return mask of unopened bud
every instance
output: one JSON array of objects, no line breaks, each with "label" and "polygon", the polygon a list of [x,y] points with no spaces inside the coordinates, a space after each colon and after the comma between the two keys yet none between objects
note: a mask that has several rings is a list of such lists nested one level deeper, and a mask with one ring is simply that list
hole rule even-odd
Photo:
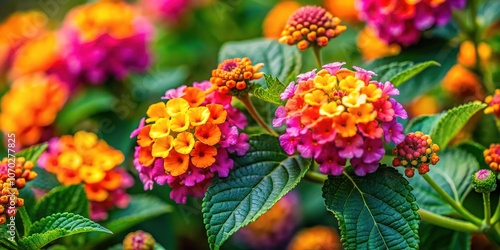
[{"label": "unopened bud", "polygon": [[481,193],[485,193],[494,191],[496,188],[496,176],[494,172],[488,169],[481,169],[472,175],[472,184],[475,191]]}]

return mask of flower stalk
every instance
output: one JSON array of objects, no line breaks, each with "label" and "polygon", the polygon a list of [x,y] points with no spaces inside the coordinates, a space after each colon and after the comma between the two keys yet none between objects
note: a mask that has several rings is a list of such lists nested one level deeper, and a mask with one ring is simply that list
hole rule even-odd
[{"label": "flower stalk", "polygon": [[453,230],[468,233],[480,232],[479,228],[475,225],[469,222],[464,221],[451,218],[436,214],[427,210],[420,208],[418,212],[422,220],[434,225]]},{"label": "flower stalk", "polygon": [[490,196],[490,192],[486,192],[484,193],[483,194],[484,215],[484,224],[487,226],[485,227],[490,227],[491,225],[491,205]]},{"label": "flower stalk", "polygon": [[249,95],[245,94],[240,96],[239,95],[239,99],[243,104],[249,113],[259,125],[263,128],[269,133],[274,136],[279,136],[279,134],[270,127],[269,126],[263,119],[258,112],[252,102]]},{"label": "flower stalk", "polygon": [[305,177],[306,179],[317,183],[322,184],[329,178],[325,175],[317,172],[312,171],[307,171]]},{"label": "flower stalk", "polygon": [[482,221],[478,218],[465,209],[460,203],[455,200],[438,185],[429,175],[426,174],[422,175],[422,176],[427,183],[443,198],[446,203],[447,203],[461,215],[461,216],[474,224],[479,227],[482,226]]},{"label": "flower stalk", "polygon": [[317,46],[313,46],[313,50],[316,63],[318,67],[318,68],[322,68],[322,66],[321,51],[320,52],[321,47]]}]

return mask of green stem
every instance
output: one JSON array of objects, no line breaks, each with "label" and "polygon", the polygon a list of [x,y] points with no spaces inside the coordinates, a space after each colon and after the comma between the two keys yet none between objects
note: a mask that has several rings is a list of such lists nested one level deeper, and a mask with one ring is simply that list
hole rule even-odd
[{"label": "green stem", "polygon": [[500,225],[495,226],[497,227],[493,227],[489,229],[489,230],[484,233],[492,243],[493,243],[498,247],[500,247]]},{"label": "green stem", "polygon": [[491,226],[491,211],[490,192],[485,192],[487,193],[483,193],[483,197],[484,213],[484,222],[487,227]]},{"label": "green stem", "polygon": [[491,224],[494,225],[498,222],[500,221],[500,198],[498,202],[498,203],[491,219]]},{"label": "green stem", "polygon": [[[18,214],[19,213],[23,223],[24,229],[24,236],[27,236],[32,224],[31,220],[25,208],[26,207],[21,207],[17,208],[17,210]],[[20,235],[17,236],[20,237]]]},{"label": "green stem", "polygon": [[436,214],[427,210],[419,208],[418,212],[422,220],[434,225],[458,231],[469,233],[480,232],[480,229],[475,225],[469,222],[464,221],[451,218]]},{"label": "green stem", "polygon": [[312,171],[308,171],[307,173],[306,171],[305,179],[321,184],[322,184],[329,178],[326,175],[322,174]]},{"label": "green stem", "polygon": [[481,227],[482,225],[482,221],[478,218],[465,209],[462,205],[451,197],[428,175],[424,174],[425,175],[421,175],[426,181],[444,200],[446,202],[453,208],[464,218],[476,225],[476,226]]},{"label": "green stem", "polygon": [[263,119],[258,112],[252,102],[249,95],[247,94],[246,94],[239,97],[240,101],[242,102],[249,113],[259,125],[272,135],[276,136],[280,135],[270,127],[269,126]]},{"label": "green stem", "polygon": [[318,69],[321,69],[322,67],[322,62],[320,50],[322,48],[318,46],[312,46],[313,50],[317,65],[318,65]]}]

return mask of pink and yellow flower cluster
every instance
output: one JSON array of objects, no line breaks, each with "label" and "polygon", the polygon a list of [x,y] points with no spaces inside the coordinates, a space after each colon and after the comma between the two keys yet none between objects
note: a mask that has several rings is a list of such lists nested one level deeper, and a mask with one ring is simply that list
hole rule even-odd
[{"label": "pink and yellow flower cluster", "polygon": [[419,174],[423,175],[430,171],[429,164],[435,165],[440,159],[437,153],[440,149],[438,145],[433,142],[429,135],[427,135],[419,131],[407,134],[403,142],[399,143],[393,150],[394,158],[392,163],[394,167],[400,166],[405,167],[405,175],[410,178],[414,176],[414,170],[418,169]]},{"label": "pink and yellow flower cluster", "polygon": [[485,101],[488,105],[484,111],[485,114],[493,114],[498,119],[500,119],[500,89],[496,89],[494,94],[486,97]]},{"label": "pink and yellow flower cluster", "polygon": [[127,207],[130,201],[130,197],[125,190],[133,185],[133,179],[127,172],[117,167],[124,161],[124,156],[120,151],[115,149],[110,146],[103,140],[98,139],[97,135],[93,133],[83,131],[79,131],[73,136],[68,135],[51,139],[47,151],[43,153],[38,162],[41,167],[56,175],[59,182],[64,185],[70,185],[83,184],[87,197],[91,203],[90,206],[91,212],[90,217],[94,220],[102,220],[107,218],[107,211],[115,207],[122,208]]},{"label": "pink and yellow flower cluster", "polygon": [[363,176],[376,170],[384,154],[383,141],[389,142],[400,143],[404,138],[402,125],[396,121],[397,117],[407,119],[407,114],[401,104],[391,97],[400,93],[390,82],[383,83],[370,80],[375,73],[356,67],[356,72],[341,68],[344,63],[337,62],[325,65],[319,72],[315,70],[298,76],[296,82],[291,82],[281,95],[281,100],[286,100],[286,104],[276,110],[273,125],[278,127],[285,123],[287,128],[285,133],[279,137],[280,142],[286,153],[291,155],[297,150],[303,158],[313,158],[320,166],[320,171],[326,174],[340,175],[343,171],[348,158],[357,175]]},{"label": "pink and yellow flower cluster", "polygon": [[451,18],[452,9],[457,8],[462,9],[465,5],[466,0],[359,0],[357,5],[362,17],[370,27],[376,31],[379,37],[389,43],[397,43],[406,46],[416,43],[420,38],[421,31],[428,29],[435,25],[445,25]]},{"label": "pink and yellow flower cluster", "polygon": [[97,1],[74,8],[65,18],[60,34],[65,43],[65,58],[69,72],[76,77],[77,82],[83,81],[95,84],[102,83],[110,77],[122,79],[130,72],[144,72],[150,63],[150,56],[147,50],[147,44],[152,33],[152,28],[145,18],[141,16],[135,7],[123,1]]},{"label": "pink and yellow flower cluster", "polygon": [[[7,220],[7,216],[11,217],[16,215],[17,209],[12,207],[20,207],[24,206],[24,199],[18,197],[19,195],[19,190],[24,188],[27,182],[31,181],[37,177],[37,173],[33,171],[34,166],[33,162],[27,160],[23,157],[16,158],[4,158],[0,163],[0,187],[1,191],[0,198],[0,225],[4,224]],[[13,173],[14,175],[10,174],[10,178],[8,173]]]},{"label": "pink and yellow flower cluster", "polygon": [[248,136],[237,131],[246,127],[246,118],[240,111],[230,105],[233,97],[213,90],[211,82],[206,81],[201,83],[195,83],[193,87],[182,86],[177,89],[167,91],[165,97],[169,101],[152,104],[147,111],[147,118],[143,119],[138,129],[133,132],[131,137],[137,136],[137,145],[135,153],[134,163],[146,190],[152,189],[154,181],[160,185],[168,184],[173,189],[169,196],[178,203],[185,203],[187,196],[202,197],[216,172],[219,177],[226,177],[233,166],[233,161],[228,157],[228,153],[235,153],[240,156],[244,155],[249,148]]}]

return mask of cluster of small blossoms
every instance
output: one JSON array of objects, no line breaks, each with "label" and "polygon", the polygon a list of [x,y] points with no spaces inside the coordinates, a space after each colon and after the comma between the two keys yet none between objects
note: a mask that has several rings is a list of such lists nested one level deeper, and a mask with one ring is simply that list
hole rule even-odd
[{"label": "cluster of small blossoms", "polygon": [[333,17],[333,15],[323,8],[316,6],[304,6],[295,11],[289,18],[286,25],[281,34],[280,42],[290,45],[297,45],[300,50],[304,50],[312,46],[324,47],[328,45],[329,40],[338,36],[346,30],[346,26],[340,25],[341,21],[338,17]]},{"label": "cluster of small blossoms", "polygon": [[32,171],[34,166],[33,162],[27,160],[23,157],[19,157],[15,159],[15,166],[9,169],[9,165],[13,164],[12,159],[4,158],[0,163],[0,185],[1,189],[0,204],[0,225],[5,223],[7,219],[6,216],[12,217],[16,215],[17,210],[12,208],[24,206],[24,200],[18,197],[19,195],[19,190],[25,187],[26,183],[33,180],[37,176],[36,172]]},{"label": "cluster of small blossoms", "polygon": [[242,58],[236,58],[224,60],[223,62],[218,65],[217,69],[212,70],[212,76],[209,81],[216,87],[217,87],[218,91],[225,94],[226,93],[233,92],[230,94],[237,94],[233,90],[240,91],[244,91],[247,87],[250,80],[254,80],[259,79],[265,74],[259,71],[265,64],[259,63],[253,66],[250,59],[246,57]]},{"label": "cluster of small blossoms", "polygon": [[375,172],[385,152],[382,141],[400,143],[404,140],[403,128],[401,124],[397,122],[396,117],[407,119],[407,114],[401,104],[391,97],[400,93],[390,82],[383,83],[371,80],[373,72],[356,67],[356,72],[341,68],[344,63],[337,62],[325,65],[317,74],[316,70],[297,76],[297,83],[291,82],[281,95],[281,100],[287,100],[286,105],[278,107],[275,113],[276,117],[273,121],[273,126],[278,127],[286,123],[286,131],[279,139],[281,145],[288,154],[293,154],[296,150],[305,158],[313,158],[320,166],[320,171],[325,174],[340,175],[343,171],[348,158],[356,174],[360,176]]},{"label": "cluster of small blossoms", "polygon": [[456,8],[460,9],[464,7],[466,0],[424,0],[420,1],[398,0],[392,0],[388,1],[382,0],[359,0],[357,6],[361,14],[361,18],[365,20],[369,26],[375,30],[380,38],[384,40],[388,43],[397,43],[406,46],[416,43],[419,40],[421,31],[428,29],[435,25],[443,26],[451,19],[452,8]]},{"label": "cluster of small blossoms", "polygon": [[255,249],[275,249],[280,247],[291,237],[294,230],[298,223],[299,208],[298,210],[297,208],[299,204],[297,193],[292,191],[286,195],[280,200],[268,211],[260,217],[254,222],[243,228],[236,233],[236,236],[239,241],[248,245]]},{"label": "cluster of small blossoms", "polygon": [[485,158],[485,162],[488,164],[491,169],[497,173],[499,173],[500,171],[500,144],[491,144],[489,148],[484,151],[483,154]]},{"label": "cluster of small blossoms", "polygon": [[211,82],[206,81],[201,83],[195,83],[193,87],[182,86],[176,89],[167,91],[163,99],[167,99],[167,103],[161,102],[153,104],[147,110],[148,117],[142,120],[138,128],[132,132],[131,137],[137,136],[137,145],[134,157],[134,163],[146,190],[152,189],[154,182],[160,185],[168,184],[172,189],[169,197],[178,203],[185,203],[187,196],[202,197],[211,182],[214,173],[218,173],[218,177],[227,177],[234,164],[233,160],[228,157],[228,153],[235,153],[240,156],[244,155],[249,148],[248,137],[245,133],[239,133],[238,129],[242,129],[247,125],[246,117],[237,109],[231,106],[232,96],[213,90]]},{"label": "cluster of small blossoms", "polygon": [[38,74],[33,74],[18,78],[11,86],[11,89],[1,98],[0,115],[0,128],[3,133],[15,133],[17,138],[19,148],[29,146],[52,137],[50,127],[59,111],[63,107],[68,95],[68,90],[60,80],[53,76],[47,76],[40,73]]},{"label": "cluster of small blossoms", "polygon": [[121,208],[127,207],[130,201],[130,197],[125,190],[133,185],[133,179],[127,172],[116,167],[124,161],[124,156],[120,151],[115,149],[110,146],[103,140],[98,139],[97,135],[93,133],[83,131],[79,131],[73,136],[66,135],[59,138],[54,138],[49,141],[49,145],[47,151],[43,153],[38,162],[39,166],[56,175],[59,182],[65,185],[73,185],[83,183],[86,194],[90,202],[91,219],[96,220],[103,220],[107,218],[107,211],[116,207]]},{"label": "cluster of small blossoms", "polygon": [[343,249],[341,240],[336,230],[332,228],[324,226],[315,226],[310,228],[304,229],[297,233],[292,240],[289,245],[287,249],[290,250],[318,249],[325,250],[339,250]]},{"label": "cluster of small blossoms", "polygon": [[151,250],[155,249],[156,243],[155,239],[152,236],[152,235],[146,232],[140,230],[138,231],[127,234],[123,241],[123,250]]},{"label": "cluster of small blossoms", "polygon": [[496,89],[494,95],[487,96],[485,100],[485,101],[488,105],[489,106],[485,108],[484,113],[486,114],[490,114],[490,113],[494,114],[497,119],[500,119],[500,89]]},{"label": "cluster of small blossoms", "polygon": [[433,142],[429,135],[427,135],[421,132],[416,132],[407,134],[403,142],[399,143],[393,150],[394,158],[392,163],[394,167],[401,166],[406,168],[405,175],[410,178],[414,176],[414,171],[416,167],[418,170],[419,174],[423,175],[429,172],[429,164],[435,165],[439,160],[437,153],[439,150],[439,146]]},{"label": "cluster of small blossoms", "polygon": [[0,75],[4,74],[5,72],[10,66],[12,59],[18,48],[31,39],[38,37],[45,32],[48,21],[48,17],[43,12],[35,11],[27,11],[25,12],[16,12],[8,17],[7,19],[0,24],[0,42]]},{"label": "cluster of small blossoms", "polygon": [[152,28],[145,18],[139,15],[139,11],[133,6],[123,1],[97,1],[74,8],[66,17],[60,32],[61,37],[66,43],[64,56],[68,67],[68,71],[80,81],[96,84],[102,83],[110,77],[121,79],[125,78],[129,72],[142,72],[146,70],[150,61],[150,56],[147,50],[147,44],[150,39]]}]

